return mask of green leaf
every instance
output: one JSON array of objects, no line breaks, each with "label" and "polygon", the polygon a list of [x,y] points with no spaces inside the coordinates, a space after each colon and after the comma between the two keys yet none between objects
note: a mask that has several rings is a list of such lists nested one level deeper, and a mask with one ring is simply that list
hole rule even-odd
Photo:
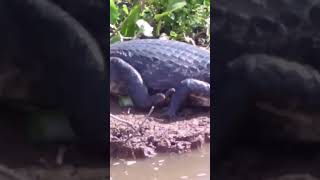
[{"label": "green leaf", "polygon": [[169,0],[168,3],[166,11],[171,12],[176,10],[182,8],[187,4],[185,0]]},{"label": "green leaf", "polygon": [[138,29],[137,25],[136,27],[136,22],[139,18],[139,15],[141,11],[141,6],[139,3],[132,8],[121,29],[121,34],[126,37],[133,37]]},{"label": "green leaf", "polygon": [[210,6],[210,0],[204,0],[204,5],[211,7]]},{"label": "green leaf", "polygon": [[177,33],[173,31],[170,31],[170,36],[173,37],[177,37]]},{"label": "green leaf", "polygon": [[118,32],[116,35],[110,38],[110,44],[111,44],[121,41],[121,37],[122,38],[120,33]]},{"label": "green leaf", "polygon": [[165,13],[157,14],[156,14],[154,18],[156,18],[154,19],[158,21],[163,17],[169,15],[170,12],[163,12]]},{"label": "green leaf", "polygon": [[156,18],[154,19],[158,21],[163,17],[169,15],[170,13],[182,8],[187,4],[185,0],[169,0],[166,11],[162,13],[158,14],[156,14],[154,18]]},{"label": "green leaf", "polygon": [[162,27],[163,21],[160,21],[157,23],[155,35],[158,36],[160,35],[160,32]]},{"label": "green leaf", "polygon": [[119,13],[118,8],[114,2],[114,0],[110,0],[110,23],[113,24],[115,23],[119,15]]},{"label": "green leaf", "polygon": [[119,96],[119,101],[118,102],[120,107],[129,107],[133,106],[133,103],[131,98],[127,96],[121,96],[120,98]]},{"label": "green leaf", "polygon": [[123,5],[122,8],[122,9],[128,16],[129,12],[127,5]]}]

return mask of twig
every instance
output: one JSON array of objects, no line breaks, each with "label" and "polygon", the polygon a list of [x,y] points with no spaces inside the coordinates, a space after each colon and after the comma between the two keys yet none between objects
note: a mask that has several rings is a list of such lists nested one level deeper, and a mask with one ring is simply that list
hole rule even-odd
[{"label": "twig", "polygon": [[138,129],[135,128],[133,124],[114,115],[110,113],[110,117],[111,117],[125,124],[126,124],[132,128],[135,132],[140,133],[138,134],[134,134],[130,137],[127,138],[129,139],[126,139],[124,143],[127,144],[127,142],[131,139],[135,137],[142,136],[143,136],[144,133],[142,133],[142,127],[144,123],[145,123],[147,119],[148,120],[150,116],[153,112],[155,108],[156,107],[152,106],[149,112],[145,117],[144,121],[140,124],[139,125]]},{"label": "twig", "polygon": [[190,43],[191,42],[193,46],[196,46],[196,44],[193,39],[185,35],[187,34],[183,33],[184,38],[186,42]]},{"label": "twig", "polygon": [[144,121],[139,125],[141,127],[146,121],[147,120],[148,120],[150,116],[153,112],[155,108],[156,107],[152,106],[149,112],[145,117]]},{"label": "twig", "polygon": [[64,157],[65,153],[67,150],[68,149],[64,146],[62,146],[58,148],[58,152],[56,157],[56,161],[57,165],[61,166],[62,165],[64,161]]},{"label": "twig", "polygon": [[110,117],[111,117],[121,122],[126,124],[131,127],[134,131],[138,131],[137,130],[134,126],[134,125],[129,122],[118,117],[110,113]]},{"label": "twig", "polygon": [[117,27],[119,28],[117,28],[112,32],[111,33],[110,37],[112,37],[116,35],[116,33],[118,33],[122,27],[125,21],[121,22],[123,23],[119,23],[121,24]]},{"label": "twig", "polygon": [[152,106],[149,112],[146,117],[146,118],[150,118],[149,117],[153,112],[155,108],[156,107]]}]

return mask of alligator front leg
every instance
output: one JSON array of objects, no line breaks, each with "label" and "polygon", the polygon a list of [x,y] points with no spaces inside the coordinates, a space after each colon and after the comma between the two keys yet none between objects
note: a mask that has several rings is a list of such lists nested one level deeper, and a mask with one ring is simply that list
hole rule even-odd
[{"label": "alligator front leg", "polygon": [[210,106],[210,84],[206,82],[189,78],[191,79],[186,79],[180,82],[180,84],[175,88],[175,92],[172,96],[172,98],[170,102],[170,104],[167,110],[163,115],[169,118],[169,119],[173,119],[176,115],[177,112],[182,105],[186,100],[188,98],[190,98],[193,105],[194,104],[206,106]]},{"label": "alligator front leg", "polygon": [[116,57],[110,57],[110,81],[111,83],[110,88],[110,92],[118,94],[124,94],[128,93],[133,102],[135,106],[141,109],[147,109],[151,107],[151,106],[155,106],[164,102],[166,97],[163,93],[159,93],[149,96],[148,89],[144,83],[142,78],[140,74],[136,69],[126,62],[120,58]]}]

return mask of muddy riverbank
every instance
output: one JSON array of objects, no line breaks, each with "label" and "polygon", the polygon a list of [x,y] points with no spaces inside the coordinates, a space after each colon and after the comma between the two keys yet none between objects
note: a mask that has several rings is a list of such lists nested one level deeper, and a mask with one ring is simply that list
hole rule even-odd
[{"label": "muddy riverbank", "polygon": [[175,122],[167,122],[161,118],[159,109],[156,109],[148,113],[126,108],[120,108],[115,99],[110,99],[110,113],[112,114],[110,118],[110,157],[127,158],[139,158],[152,157],[159,153],[166,153],[170,152],[179,153],[189,152],[200,147],[205,143],[210,143],[210,113],[208,109],[184,109]]}]

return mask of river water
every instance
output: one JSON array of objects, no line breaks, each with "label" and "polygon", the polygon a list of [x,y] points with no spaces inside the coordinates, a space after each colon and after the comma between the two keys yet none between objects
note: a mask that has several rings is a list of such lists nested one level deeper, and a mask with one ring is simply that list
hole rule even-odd
[{"label": "river water", "polygon": [[120,159],[111,159],[110,166],[111,180],[177,180],[181,179],[196,180],[210,180],[210,149],[209,144],[205,144],[201,149],[197,150],[193,150],[193,152],[181,154],[180,155],[174,154],[159,154],[153,158],[140,160]]}]

